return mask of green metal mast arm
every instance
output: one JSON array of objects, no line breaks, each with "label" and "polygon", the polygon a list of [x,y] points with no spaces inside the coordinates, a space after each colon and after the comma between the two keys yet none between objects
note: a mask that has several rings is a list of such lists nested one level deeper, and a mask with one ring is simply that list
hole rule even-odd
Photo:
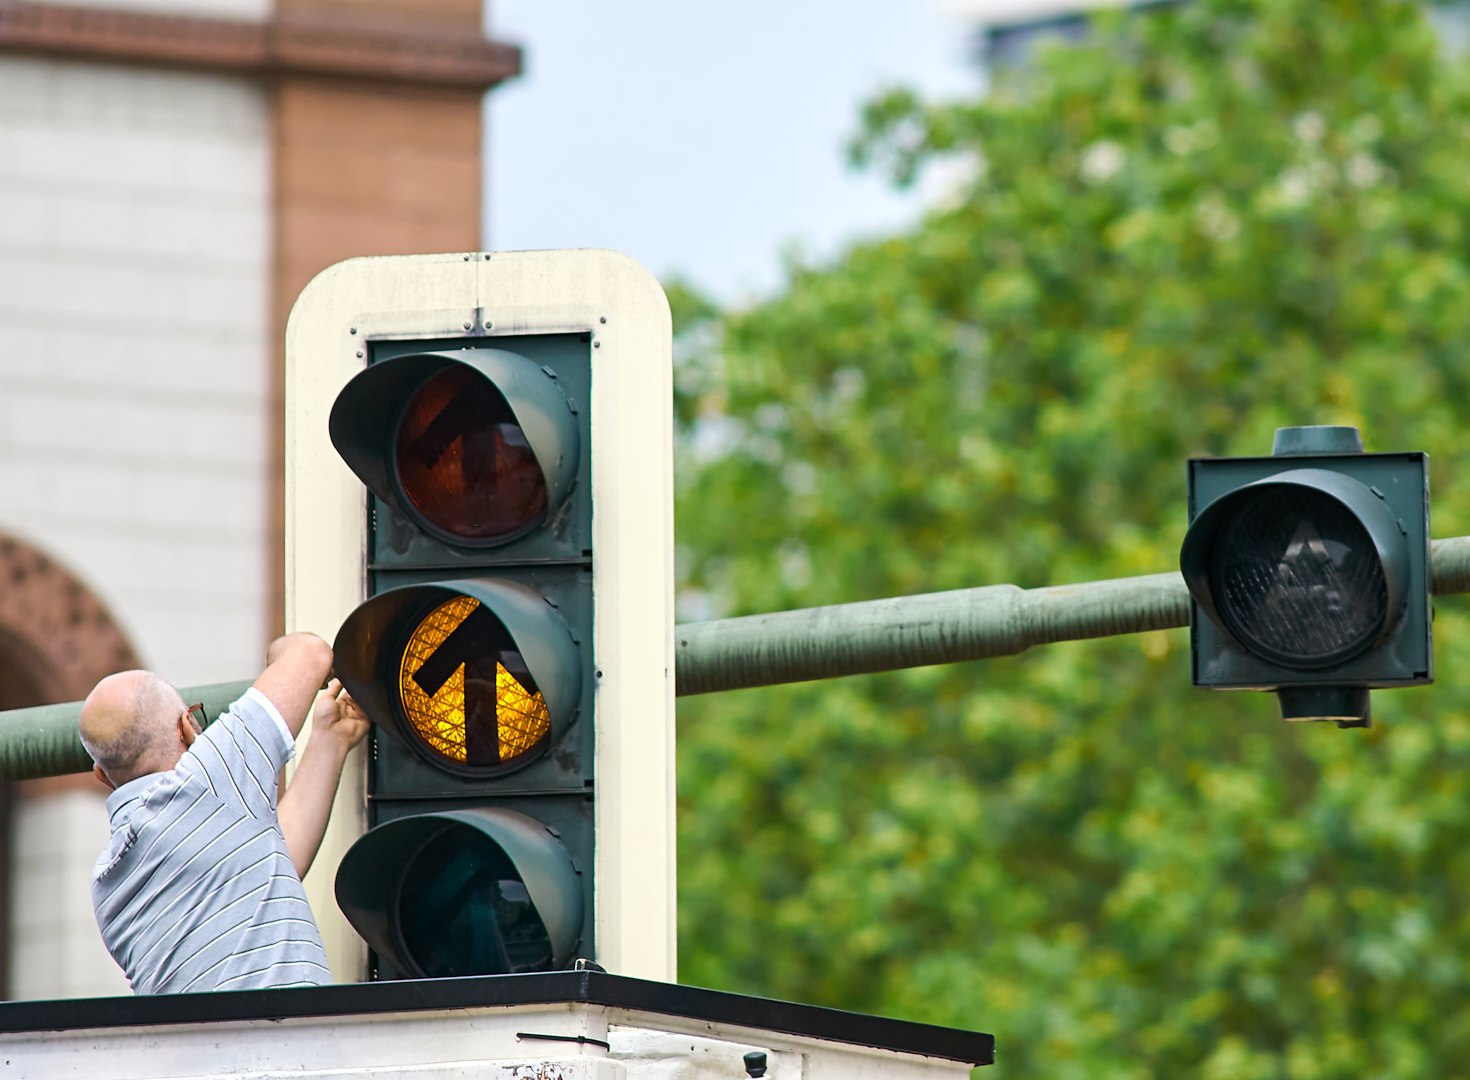
[{"label": "green metal mast arm", "polygon": [[1188,625],[1190,597],[1179,572],[1148,576],[1028,590],[1012,585],[999,585],[676,626],[676,692],[679,696],[1013,655],[1040,644]]},{"label": "green metal mast arm", "polygon": [[[1190,597],[1178,572],[1028,590],[1012,585],[999,585],[682,625],[676,627],[676,693],[682,696],[1012,655],[1041,644],[1187,626]],[[93,766],[76,733],[80,702],[0,712],[0,780],[17,780],[88,771]],[[1470,536],[1432,543],[1433,592],[1437,595],[1470,592]],[[207,714],[216,716],[250,684],[244,681],[181,689],[187,701],[204,700]]]},{"label": "green metal mast arm", "polygon": [[[1027,590],[1008,584],[683,625],[676,627],[676,692],[679,696],[1013,655],[1034,645],[1188,626],[1191,598],[1178,572]],[[1432,542],[1433,593],[1443,595],[1470,591],[1470,536]]]},{"label": "green metal mast arm", "polygon": [[[1014,655],[1034,645],[1188,626],[1191,599],[1179,572],[1025,590],[1012,585],[999,585],[676,626],[676,693],[680,696]],[[1470,592],[1470,536],[1432,542],[1433,593],[1437,595]]]},{"label": "green metal mast arm", "polygon": [[[78,728],[81,701],[0,712],[0,780],[12,781],[92,771],[93,762],[79,739]],[[203,701],[206,716],[212,719],[220,714],[251,685],[252,679],[197,687],[179,688],[187,704]]]}]

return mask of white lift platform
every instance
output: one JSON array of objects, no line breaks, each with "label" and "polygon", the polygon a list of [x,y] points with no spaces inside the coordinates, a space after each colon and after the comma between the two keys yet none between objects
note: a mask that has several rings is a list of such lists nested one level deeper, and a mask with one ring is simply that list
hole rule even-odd
[{"label": "white lift platform", "polygon": [[589,971],[353,984],[312,988],[0,1004],[0,1078],[115,1080],[348,1080],[744,1080],[765,1065],[768,1080],[965,1080],[972,1067],[993,1063],[994,1039],[991,1035]]}]

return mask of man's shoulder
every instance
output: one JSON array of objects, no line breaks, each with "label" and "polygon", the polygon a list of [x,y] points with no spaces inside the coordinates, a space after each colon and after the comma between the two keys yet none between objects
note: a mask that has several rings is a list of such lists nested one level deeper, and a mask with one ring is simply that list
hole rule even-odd
[{"label": "man's shoulder", "polygon": [[201,738],[217,743],[225,739],[237,742],[237,732],[243,729],[259,744],[277,744],[289,755],[294,749],[295,740],[277,708],[264,693],[252,685],[206,729]]},{"label": "man's shoulder", "polygon": [[193,779],[190,773],[176,767],[171,770],[157,772],[138,777],[116,788],[107,799],[106,808],[114,832],[139,816],[153,811],[161,801],[167,802],[175,791],[188,785]]},{"label": "man's shoulder", "polygon": [[[208,780],[189,767],[186,755],[173,770],[151,774],[137,779],[114,793],[126,796],[114,804],[110,798],[108,806],[110,826],[114,837],[127,830],[136,831],[150,821],[171,810],[181,810],[195,801],[187,798],[184,804],[179,804],[179,798],[193,789],[199,794],[208,794],[210,787]],[[139,785],[135,790],[127,790],[133,784]]]}]

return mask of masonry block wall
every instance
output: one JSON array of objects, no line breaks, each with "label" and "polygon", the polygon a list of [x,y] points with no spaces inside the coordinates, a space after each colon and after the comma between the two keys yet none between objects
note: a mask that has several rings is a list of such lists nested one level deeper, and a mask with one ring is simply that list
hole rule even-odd
[{"label": "masonry block wall", "polygon": [[0,527],[50,551],[93,587],[125,628],[144,663],[182,684],[232,679],[259,663],[266,619],[265,524],[259,510],[266,496],[270,219],[268,99],[263,89],[246,81],[196,73],[141,70],[30,57],[0,56],[0,491]]},{"label": "masonry block wall", "polygon": [[[520,50],[483,37],[481,0],[5,0],[0,39],[0,529],[66,569],[116,623],[95,643],[97,655],[132,656],[181,686],[254,675],[283,620],[283,331],[294,298],[312,275],[351,256],[476,249],[481,235],[481,101],[486,90],[520,70]],[[0,896],[10,899],[0,930],[0,968],[8,997],[48,997],[127,992],[120,973],[102,949],[90,909],[89,872],[106,839],[105,791],[86,775],[21,785],[6,824],[3,797]],[[331,902],[335,852],[323,851],[307,885],[340,977],[355,978],[358,944]],[[1,671],[34,653],[0,606]]]}]

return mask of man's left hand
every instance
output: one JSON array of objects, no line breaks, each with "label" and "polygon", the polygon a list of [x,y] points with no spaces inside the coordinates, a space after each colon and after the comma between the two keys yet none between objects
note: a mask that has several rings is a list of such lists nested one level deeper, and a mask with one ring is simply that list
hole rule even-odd
[{"label": "man's left hand", "polygon": [[315,697],[311,732],[291,782],[279,800],[278,818],[286,846],[298,875],[304,877],[315,857],[325,831],[347,754],[368,732],[370,723],[365,713],[342,687],[339,680],[334,679]]},{"label": "man's left hand", "polygon": [[350,749],[362,741],[369,729],[370,723],[365,713],[342,686],[340,680],[334,679],[317,695],[313,709],[312,739],[324,735],[343,741],[343,749]]}]

